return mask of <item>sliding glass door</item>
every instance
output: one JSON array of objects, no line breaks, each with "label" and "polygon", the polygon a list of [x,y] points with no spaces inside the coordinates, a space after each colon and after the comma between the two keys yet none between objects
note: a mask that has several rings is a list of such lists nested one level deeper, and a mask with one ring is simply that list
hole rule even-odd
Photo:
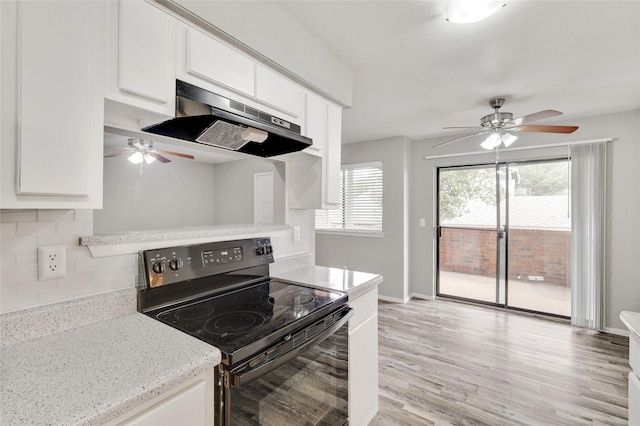
[{"label": "sliding glass door", "polygon": [[438,261],[437,295],[482,302],[494,305],[564,316],[570,316],[570,293],[569,280],[570,238],[568,165],[566,160],[538,162],[498,164],[468,167],[442,168],[438,171]]}]

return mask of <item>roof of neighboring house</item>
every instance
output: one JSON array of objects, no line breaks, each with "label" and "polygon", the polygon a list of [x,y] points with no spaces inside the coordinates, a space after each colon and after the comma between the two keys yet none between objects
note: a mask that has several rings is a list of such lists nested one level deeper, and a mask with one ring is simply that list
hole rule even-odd
[{"label": "roof of neighboring house", "polygon": [[[569,216],[570,200],[567,195],[553,196],[516,196],[509,197],[509,223],[510,227],[542,229],[571,229],[571,220]],[[468,203],[469,212],[461,217],[446,221],[443,225],[473,226],[488,226],[495,227],[496,219],[496,207],[475,200]]]}]

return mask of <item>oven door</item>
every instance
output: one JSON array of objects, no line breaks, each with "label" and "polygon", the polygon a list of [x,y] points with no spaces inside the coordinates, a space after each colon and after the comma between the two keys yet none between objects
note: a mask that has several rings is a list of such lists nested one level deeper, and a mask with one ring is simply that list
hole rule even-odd
[{"label": "oven door", "polygon": [[[299,425],[323,425],[332,426],[348,424],[348,320],[353,314],[352,309],[347,308],[340,319],[310,340],[266,362],[261,358],[267,351],[253,358],[244,365],[261,362],[260,368],[245,369],[237,368],[229,372],[230,385],[225,390],[225,425],[271,425],[278,426],[294,424]],[[307,329],[294,334],[286,343],[289,343],[302,333],[309,333]]]}]

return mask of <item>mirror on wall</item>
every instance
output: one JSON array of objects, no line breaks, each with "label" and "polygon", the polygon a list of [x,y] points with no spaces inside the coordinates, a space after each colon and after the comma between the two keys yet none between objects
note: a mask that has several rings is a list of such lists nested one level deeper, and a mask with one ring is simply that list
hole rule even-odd
[{"label": "mirror on wall", "polygon": [[[94,211],[94,235],[154,230],[166,230],[179,228],[234,224],[263,223],[284,224],[284,163],[255,157],[239,159],[232,157],[201,156],[195,151],[194,160],[171,156],[165,156],[172,161],[164,163],[157,160],[143,166],[142,173],[139,164],[133,164],[129,159],[130,153],[104,159],[103,209]],[[105,155],[122,151],[127,145],[127,137],[105,134]],[[186,150],[169,147],[169,151],[187,152]],[[166,147],[154,145],[162,149]]]}]

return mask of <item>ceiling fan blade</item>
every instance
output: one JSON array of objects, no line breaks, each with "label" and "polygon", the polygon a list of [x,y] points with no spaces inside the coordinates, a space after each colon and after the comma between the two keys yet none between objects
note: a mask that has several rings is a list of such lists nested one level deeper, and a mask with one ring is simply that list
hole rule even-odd
[{"label": "ceiling fan blade", "polygon": [[441,129],[481,129],[484,127],[478,126],[472,126],[468,127],[444,127]]},{"label": "ceiling fan blade", "polygon": [[109,158],[116,157],[121,155],[130,153],[132,151],[126,150],[124,151],[122,151],[114,153],[107,155],[104,156],[104,158]]},{"label": "ceiling fan blade", "polygon": [[521,124],[525,124],[534,121],[542,119],[549,118],[561,115],[564,113],[558,111],[552,110],[544,110],[536,113],[531,114],[520,117],[514,119],[509,122],[509,126],[520,126]]},{"label": "ceiling fan blade", "polygon": [[488,133],[491,131],[484,131],[477,133],[468,135],[455,139],[438,144],[435,145],[431,148],[435,148],[439,147],[455,142],[466,139],[472,137]]},{"label": "ceiling fan blade", "polygon": [[155,152],[148,152],[148,156],[149,155],[162,163],[166,163],[171,162],[171,160]]},{"label": "ceiling fan blade", "polygon": [[514,131],[531,132],[559,133],[567,134],[572,133],[578,129],[578,126],[571,126],[549,125],[526,125],[522,126],[519,126],[510,130]]},{"label": "ceiling fan blade", "polygon": [[169,151],[161,150],[157,150],[157,152],[159,152],[163,154],[168,155],[174,156],[187,159],[194,160],[194,156],[186,154]]}]

